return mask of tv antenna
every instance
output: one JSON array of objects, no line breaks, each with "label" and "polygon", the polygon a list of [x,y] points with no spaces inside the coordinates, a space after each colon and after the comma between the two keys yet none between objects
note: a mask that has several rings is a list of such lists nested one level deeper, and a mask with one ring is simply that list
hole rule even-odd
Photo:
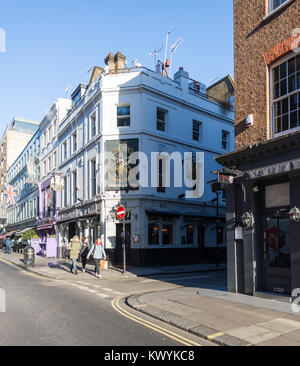
[{"label": "tv antenna", "polygon": [[166,40],[165,55],[164,63],[166,66],[167,57],[168,47],[168,43],[170,34],[174,32],[176,30],[174,29],[172,30],[167,32],[166,36]]},{"label": "tv antenna", "polygon": [[155,64],[154,69],[156,69],[157,63],[157,57],[159,53],[163,48],[163,46],[158,46],[153,52],[148,55],[152,57],[153,55],[155,58],[155,62],[154,60]]},{"label": "tv antenna", "polygon": [[71,86],[69,85],[65,90],[66,99],[70,99],[70,94]]},{"label": "tv antenna", "polygon": [[86,70],[86,73],[90,74],[92,71],[94,67],[95,66],[92,66]]},{"label": "tv antenna", "polygon": [[174,45],[173,44],[171,48],[171,52],[170,69],[170,75],[172,79],[172,69],[173,57],[175,53],[176,55],[176,51],[179,45],[183,42],[183,38],[182,37],[178,38],[178,39]]}]

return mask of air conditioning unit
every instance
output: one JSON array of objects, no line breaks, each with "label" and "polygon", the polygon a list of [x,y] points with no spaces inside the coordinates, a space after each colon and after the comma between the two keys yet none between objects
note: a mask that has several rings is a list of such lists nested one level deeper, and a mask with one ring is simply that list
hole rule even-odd
[{"label": "air conditioning unit", "polygon": [[247,128],[251,126],[253,126],[253,114],[249,114],[246,118],[246,126]]}]

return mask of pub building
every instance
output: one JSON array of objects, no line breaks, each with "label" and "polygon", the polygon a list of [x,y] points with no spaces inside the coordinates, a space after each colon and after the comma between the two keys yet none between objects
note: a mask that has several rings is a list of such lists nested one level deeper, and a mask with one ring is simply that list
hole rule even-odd
[{"label": "pub building", "polygon": [[216,158],[217,162],[230,171],[234,180],[232,184],[226,185],[227,211],[226,215],[227,243],[228,291],[253,295],[265,293],[269,296],[280,294],[290,296],[295,288],[300,288],[300,117],[300,56],[297,41],[299,34],[295,31],[299,22],[299,1],[288,0],[276,1],[254,0],[244,1],[234,0],[235,84],[235,151]]}]

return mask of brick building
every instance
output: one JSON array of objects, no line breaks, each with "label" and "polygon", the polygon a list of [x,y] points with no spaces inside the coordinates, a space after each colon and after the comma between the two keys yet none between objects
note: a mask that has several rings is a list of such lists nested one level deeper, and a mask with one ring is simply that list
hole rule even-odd
[{"label": "brick building", "polygon": [[300,207],[300,56],[299,52],[300,24],[300,0],[234,0],[235,74],[235,151],[216,158],[222,166],[236,170],[237,176],[232,184],[226,188],[227,212],[228,291],[254,294],[259,291],[277,292],[290,295],[293,289],[300,288],[300,224],[295,221],[296,217],[291,215],[291,209]]}]

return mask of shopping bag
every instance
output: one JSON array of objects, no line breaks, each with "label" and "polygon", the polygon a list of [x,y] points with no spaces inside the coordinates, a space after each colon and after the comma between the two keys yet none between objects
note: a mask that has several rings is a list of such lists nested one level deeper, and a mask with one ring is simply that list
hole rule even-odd
[{"label": "shopping bag", "polygon": [[107,270],[108,268],[108,261],[106,260],[100,260],[100,269],[103,270]]}]

